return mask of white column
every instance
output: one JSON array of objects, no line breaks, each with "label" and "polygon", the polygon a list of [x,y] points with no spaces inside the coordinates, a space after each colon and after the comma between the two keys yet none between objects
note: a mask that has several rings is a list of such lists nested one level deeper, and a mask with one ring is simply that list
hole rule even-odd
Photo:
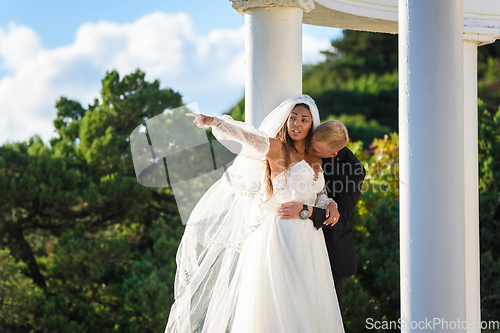
[{"label": "white column", "polygon": [[401,314],[407,325],[402,332],[430,331],[453,332],[465,332],[466,308],[465,224],[464,121],[463,48],[462,0],[399,0],[399,24],[400,174]]},{"label": "white column", "polygon": [[245,90],[245,121],[258,127],[267,114],[284,100],[291,96],[302,92],[302,22],[303,12],[311,10],[313,6],[312,1],[304,1],[300,0],[294,1],[258,1],[233,1],[233,6],[242,13],[244,10],[246,33],[245,56],[246,67]]},{"label": "white column", "polygon": [[478,130],[477,93],[477,46],[493,42],[496,38],[489,36],[469,33],[465,33],[463,45],[464,65],[464,146],[465,163],[464,167],[465,200],[464,204],[465,212],[465,256],[466,278],[466,317],[469,324],[468,333],[477,333],[481,332],[480,326],[475,326],[474,323],[479,323],[481,319],[480,292],[480,254],[479,213],[478,172]]},{"label": "white column", "polygon": [[480,258],[479,235],[479,205],[478,182],[478,125],[477,102],[477,51],[478,43],[474,41],[465,40],[466,36],[464,34],[464,44],[463,48],[464,60],[464,137],[465,172],[464,174],[465,194],[465,200],[464,204],[465,212],[465,256],[466,278],[466,314],[467,322],[470,323],[467,332],[481,332],[480,326],[475,327],[474,322],[480,323]]}]

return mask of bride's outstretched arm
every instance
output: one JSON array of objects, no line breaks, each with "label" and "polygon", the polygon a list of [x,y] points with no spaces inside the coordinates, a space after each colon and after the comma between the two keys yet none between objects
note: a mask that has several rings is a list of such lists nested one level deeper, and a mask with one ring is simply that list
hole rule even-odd
[{"label": "bride's outstretched arm", "polygon": [[[246,123],[234,120],[228,115],[224,115],[220,118],[191,113],[188,113],[187,116],[195,117],[194,123],[200,128],[207,125],[212,127],[212,134],[225,146],[234,153],[240,154],[251,159],[263,159],[266,157],[272,157],[280,153],[282,144],[279,140],[269,137],[263,132]],[[237,147],[229,142],[236,142],[240,144]]]}]

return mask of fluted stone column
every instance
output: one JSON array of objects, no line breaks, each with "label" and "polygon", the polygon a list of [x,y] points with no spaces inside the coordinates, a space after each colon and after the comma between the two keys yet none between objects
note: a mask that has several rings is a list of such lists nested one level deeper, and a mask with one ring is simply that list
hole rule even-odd
[{"label": "fluted stone column", "polygon": [[245,16],[246,37],[245,48],[246,75],[245,82],[245,120],[257,128],[267,114],[284,100],[291,96],[302,92],[302,21],[303,13],[314,9],[313,0],[250,0],[248,1],[233,1],[233,7]]},{"label": "fluted stone column", "polygon": [[462,0],[399,0],[399,26],[400,172],[401,307],[401,314],[406,326],[402,332],[432,331],[451,332],[465,332],[466,309],[465,208],[465,152],[463,148],[465,140],[464,101]]}]

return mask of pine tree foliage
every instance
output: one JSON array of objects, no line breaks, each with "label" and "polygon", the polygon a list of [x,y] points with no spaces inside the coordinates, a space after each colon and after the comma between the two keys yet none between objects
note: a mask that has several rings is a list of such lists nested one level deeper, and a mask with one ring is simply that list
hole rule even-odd
[{"label": "pine tree foliage", "polygon": [[0,185],[2,189],[0,197],[0,260],[2,264],[3,301],[1,306],[0,325],[2,332],[156,332],[164,327],[173,297],[173,283],[175,271],[175,254],[183,229],[172,192],[169,188],[154,189],[141,186],[136,180],[130,149],[129,136],[134,128],[167,109],[181,106],[181,95],[170,89],[161,89],[158,81],[150,82],[144,80],[145,74],[138,70],[122,78],[114,71],[107,73],[102,82],[101,101],[97,100],[86,108],[79,103],[63,97],[56,103],[57,115],[54,125],[57,136],[46,145],[38,136],[24,142],[0,146]]}]

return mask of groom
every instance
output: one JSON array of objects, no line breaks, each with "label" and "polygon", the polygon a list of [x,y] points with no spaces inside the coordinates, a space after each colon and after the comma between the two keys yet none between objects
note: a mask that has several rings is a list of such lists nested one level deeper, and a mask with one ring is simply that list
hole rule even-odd
[{"label": "groom", "polygon": [[[311,154],[322,159],[325,182],[328,196],[336,202],[330,203],[328,207],[330,214],[326,217],[326,211],[317,207],[307,206],[309,217],[318,229],[322,227],[329,257],[339,304],[342,312],[343,282],[345,278],[355,274],[357,270],[352,229],[348,221],[360,197],[362,184],[365,176],[365,170],[362,164],[347,147],[336,151],[330,147],[338,147],[338,142],[344,141],[346,137],[339,137],[342,132],[338,130],[338,121],[326,121],[316,129],[311,140]],[[307,217],[306,213],[300,214],[305,208],[302,203],[291,202],[280,205],[279,216],[284,219],[294,219]],[[349,135],[345,131],[345,136]]]}]

